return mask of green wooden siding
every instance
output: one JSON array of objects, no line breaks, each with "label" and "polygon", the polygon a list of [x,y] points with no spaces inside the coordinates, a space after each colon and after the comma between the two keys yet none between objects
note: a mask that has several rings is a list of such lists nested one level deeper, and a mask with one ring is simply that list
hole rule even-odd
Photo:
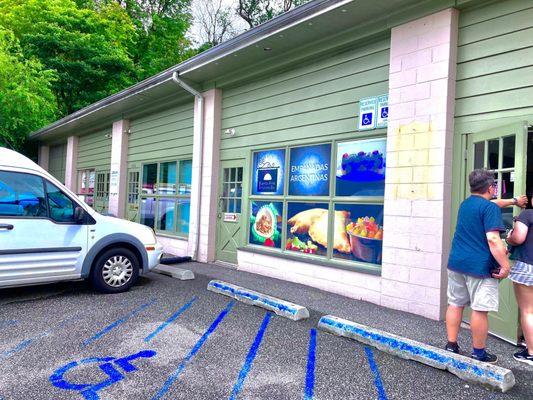
[{"label": "green wooden siding", "polygon": [[194,104],[192,100],[191,101],[138,119],[132,120],[130,124],[130,135],[128,145],[128,162],[131,168],[133,163],[138,165],[143,162],[158,161],[168,159],[191,158],[193,146],[193,132]]},{"label": "green wooden siding", "polygon": [[111,154],[112,140],[110,136],[112,131],[111,127],[79,137],[78,148],[77,170],[93,168],[97,170],[109,170],[111,162]]},{"label": "green wooden siding", "polygon": [[327,139],[354,137],[356,130],[359,98],[388,93],[389,55],[390,39],[386,38],[370,44],[334,55],[330,55],[259,79],[255,79],[244,85],[223,89],[222,112],[222,129],[234,128],[236,132],[235,136],[221,135],[221,159],[241,158],[252,149],[266,146],[305,143]]},{"label": "green wooden siding", "polygon": [[48,169],[49,173],[61,182],[64,183],[65,179],[65,174],[66,152],[66,144],[62,144],[60,145],[50,146],[49,153],[49,167]]},{"label": "green wooden siding", "polygon": [[529,0],[509,0],[495,2],[487,6],[463,11],[460,15],[455,117],[457,134],[475,132],[523,120],[533,121],[533,37],[533,2]]}]

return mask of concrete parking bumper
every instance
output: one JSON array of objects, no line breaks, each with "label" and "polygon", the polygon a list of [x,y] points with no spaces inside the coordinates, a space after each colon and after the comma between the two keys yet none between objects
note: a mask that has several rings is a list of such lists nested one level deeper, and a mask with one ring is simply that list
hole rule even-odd
[{"label": "concrete parking bumper", "polygon": [[515,385],[515,378],[512,371],[498,366],[481,362],[425,344],[340,318],[328,315],[321,318],[318,325],[318,329],[340,336],[347,337],[372,346],[384,352],[406,359],[414,360],[432,367],[447,370],[462,379],[471,382],[477,383],[506,392]]},{"label": "concrete parking bumper", "polygon": [[159,264],[151,271],[153,272],[165,275],[170,276],[177,279],[184,280],[190,280],[195,279],[194,273],[190,270],[182,269],[174,266]]},{"label": "concrete parking bumper", "polygon": [[213,280],[209,282],[207,290],[233,298],[244,303],[254,305],[271,311],[278,315],[294,320],[299,320],[309,318],[309,312],[305,307],[283,300],[260,293],[225,282],[216,280]]}]

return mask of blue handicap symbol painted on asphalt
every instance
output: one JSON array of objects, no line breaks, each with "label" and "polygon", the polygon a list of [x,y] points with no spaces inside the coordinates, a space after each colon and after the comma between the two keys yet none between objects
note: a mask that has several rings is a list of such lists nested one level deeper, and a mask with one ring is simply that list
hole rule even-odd
[{"label": "blue handicap symbol painted on asphalt", "polygon": [[388,107],[382,107],[381,110],[381,118],[388,118]]},{"label": "blue handicap symbol painted on asphalt", "polygon": [[366,113],[362,115],[362,124],[363,126],[370,125],[372,124],[373,114],[371,113]]},{"label": "blue handicap symbol painted on asphalt", "polygon": [[[49,378],[50,382],[56,387],[61,389],[78,391],[86,400],[100,400],[98,392],[124,379],[125,375],[115,367],[117,367],[126,373],[137,371],[137,367],[131,362],[140,358],[150,358],[155,356],[156,352],[152,350],[142,350],[137,353],[120,358],[112,357],[93,357],[71,362],[57,369]],[[70,382],[64,378],[66,373],[78,367],[87,364],[96,364],[107,376],[103,381],[94,383],[76,383]]]}]

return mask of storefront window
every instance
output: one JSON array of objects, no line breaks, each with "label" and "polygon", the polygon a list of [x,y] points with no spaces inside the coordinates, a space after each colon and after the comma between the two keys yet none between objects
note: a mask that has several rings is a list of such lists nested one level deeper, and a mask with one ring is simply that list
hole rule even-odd
[{"label": "storefront window", "polygon": [[189,227],[190,199],[192,175],[192,162],[188,160],[145,164],[142,170],[142,190],[140,196],[140,223],[147,225],[160,232],[184,236],[188,235]]},{"label": "storefront window", "polygon": [[274,202],[252,201],[251,206],[250,231],[249,242],[252,244],[281,249],[282,229],[282,222],[283,202]]},{"label": "storefront window", "polygon": [[377,140],[341,142],[337,144],[336,171],[336,180],[335,184],[337,196],[384,196],[385,180],[385,169],[386,139]]},{"label": "storefront window", "polygon": [[285,149],[278,149],[276,150],[263,151],[254,153],[253,162],[252,195],[282,195],[284,187],[285,163]]},{"label": "storefront window", "polygon": [[78,171],[78,195],[84,202],[90,206],[94,206],[94,200],[95,178],[95,169],[86,169]]},{"label": "storefront window", "polygon": [[328,244],[328,203],[293,203],[288,203],[287,226],[287,240],[285,246],[285,250],[308,254],[313,254],[326,256]]},{"label": "storefront window", "polygon": [[382,256],[383,226],[383,205],[355,204],[346,204],[335,204],[334,241],[333,258],[376,264],[381,264]]},{"label": "storefront window", "polygon": [[[386,167],[386,138],[370,138],[347,141],[336,141],[314,145],[289,147],[254,152],[252,160],[249,232],[248,243],[255,246],[268,247],[286,254],[315,256],[329,261],[333,264],[347,266],[352,265],[376,270],[382,262],[383,218],[383,203]],[[231,197],[232,186],[223,187],[224,196]],[[286,165],[285,154],[289,159]]]},{"label": "storefront window", "polygon": [[329,196],[329,190],[330,163],[331,155],[331,144],[309,146],[290,148],[289,189],[289,195],[294,196]]}]

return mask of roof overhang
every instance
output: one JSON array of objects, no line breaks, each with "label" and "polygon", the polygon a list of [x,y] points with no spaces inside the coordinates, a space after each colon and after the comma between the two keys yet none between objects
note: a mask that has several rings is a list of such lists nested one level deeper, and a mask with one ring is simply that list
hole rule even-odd
[{"label": "roof overhang", "polygon": [[100,128],[118,119],[135,117],[163,104],[179,103],[193,100],[191,95],[172,81],[172,73],[177,72],[182,79],[199,88],[205,88],[207,84],[215,86],[229,77],[243,77],[243,71],[279,65],[281,60],[288,59],[298,50],[309,48],[314,44],[330,41],[331,47],[339,46],[343,40],[348,40],[385,31],[398,24],[449,7],[474,3],[480,0],[315,0],[301,6],[164,71],[117,93],[92,104],[53,123],[31,134],[30,138],[34,140],[57,140],[75,132],[80,133]]}]

